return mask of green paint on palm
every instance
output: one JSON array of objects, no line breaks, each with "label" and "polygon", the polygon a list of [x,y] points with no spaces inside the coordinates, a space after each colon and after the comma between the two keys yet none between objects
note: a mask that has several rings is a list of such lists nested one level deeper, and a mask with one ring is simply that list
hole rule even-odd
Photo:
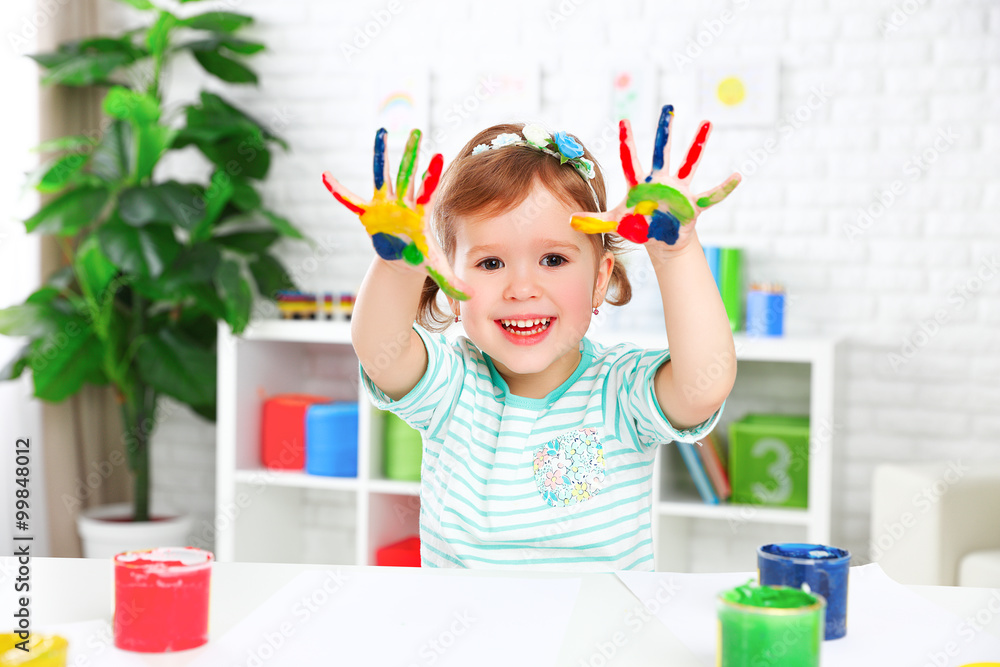
[{"label": "green paint on palm", "polygon": [[402,255],[405,261],[412,265],[417,266],[423,262],[424,257],[422,253],[413,241],[404,248]]},{"label": "green paint on palm", "polygon": [[653,201],[665,203],[667,210],[675,216],[684,225],[695,217],[695,210],[687,196],[675,188],[661,183],[639,183],[631,188],[628,193],[626,204],[630,209],[643,201]]},{"label": "green paint on palm", "polygon": [[415,168],[418,148],[421,136],[420,130],[414,129],[410,133],[399,169],[396,185],[397,189],[397,202],[401,204],[408,191],[410,182]]},{"label": "green paint on palm", "polygon": [[464,301],[469,299],[468,295],[450,285],[443,275],[432,268],[428,266],[427,269],[428,273],[446,295],[457,300]]}]

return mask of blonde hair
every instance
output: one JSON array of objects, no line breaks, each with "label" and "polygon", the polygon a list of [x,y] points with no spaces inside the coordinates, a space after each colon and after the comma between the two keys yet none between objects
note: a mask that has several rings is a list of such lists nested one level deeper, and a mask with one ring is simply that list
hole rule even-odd
[{"label": "blonde hair", "polygon": [[[578,172],[568,165],[562,165],[554,157],[528,146],[508,146],[472,155],[473,148],[480,144],[487,144],[498,135],[504,133],[521,133],[524,124],[498,124],[481,131],[463,147],[444,173],[434,207],[434,227],[443,250],[450,261],[454,259],[457,220],[462,217],[489,217],[501,215],[517,207],[528,197],[536,179],[563,203],[582,211],[593,211],[595,193],[601,212],[607,209],[605,186],[602,171],[591,153],[584,146],[584,156],[595,163],[596,177],[588,184]],[[625,251],[621,237],[607,232],[603,235],[589,234],[598,261],[607,250],[615,256],[606,302],[619,307],[631,300],[632,288],[620,256]],[[441,310],[437,301],[438,285],[429,276],[424,283],[417,315],[417,323],[431,331],[442,331],[452,322],[452,315]]]}]

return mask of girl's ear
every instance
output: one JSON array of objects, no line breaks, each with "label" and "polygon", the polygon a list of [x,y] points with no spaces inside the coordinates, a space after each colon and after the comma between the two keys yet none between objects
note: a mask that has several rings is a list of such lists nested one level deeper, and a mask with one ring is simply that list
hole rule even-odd
[{"label": "girl's ear", "polygon": [[608,289],[615,262],[615,255],[610,251],[605,251],[598,264],[597,279],[595,282],[595,290],[594,299],[599,303],[603,303],[606,294]]}]

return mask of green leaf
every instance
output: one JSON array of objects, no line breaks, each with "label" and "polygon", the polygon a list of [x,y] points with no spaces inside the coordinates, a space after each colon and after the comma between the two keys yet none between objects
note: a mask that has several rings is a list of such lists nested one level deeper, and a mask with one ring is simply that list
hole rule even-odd
[{"label": "green leaf", "polygon": [[77,56],[50,67],[49,71],[41,80],[43,84],[48,85],[59,84],[73,86],[87,86],[106,82],[108,75],[116,69],[132,62],[133,58],[124,53],[103,53],[92,56]]},{"label": "green leaf", "polygon": [[96,222],[109,197],[109,192],[103,187],[83,186],[70,191],[58,197],[50,202],[34,215],[25,221],[26,231],[65,236],[74,234],[87,225]]},{"label": "green leaf", "polygon": [[279,290],[293,289],[295,285],[280,262],[270,254],[264,254],[249,263],[249,268],[257,285],[258,293],[272,301]]},{"label": "green leaf", "polygon": [[64,155],[55,161],[42,177],[39,183],[35,186],[38,191],[44,193],[52,193],[59,192],[67,186],[75,174],[79,172],[89,159],[89,155],[74,152]]},{"label": "green leaf", "polygon": [[93,173],[106,182],[119,182],[125,180],[129,175],[131,171],[133,147],[132,140],[132,129],[130,124],[122,120],[115,120],[109,125],[93,153],[90,168]]},{"label": "green leaf", "polygon": [[75,271],[82,290],[92,305],[99,307],[105,300],[109,296],[113,298],[114,294],[104,295],[105,291],[117,273],[115,265],[111,263],[102,251],[96,235],[90,235],[78,246],[74,262]]},{"label": "green leaf", "polygon": [[139,10],[148,10],[155,9],[155,6],[148,0],[119,0],[119,1],[130,5],[135,8]]},{"label": "green leaf", "polygon": [[250,16],[226,11],[215,11],[190,17],[182,22],[185,27],[195,29],[231,33],[254,22],[254,18]]},{"label": "green leaf", "polygon": [[108,259],[124,272],[137,274],[144,277],[158,277],[177,256],[181,249],[180,243],[176,240],[172,227],[166,224],[152,223],[142,227],[134,227],[116,220],[103,225],[97,233],[101,247]]},{"label": "green leaf", "polygon": [[102,105],[105,112],[114,118],[141,123],[149,123],[158,121],[161,113],[159,101],[152,95],[131,90],[122,86],[114,86],[107,92]]},{"label": "green leaf", "polygon": [[265,253],[270,246],[281,236],[273,231],[243,231],[217,235],[213,237],[213,241],[228,248],[244,254],[258,255]]},{"label": "green leaf", "polygon": [[32,368],[36,397],[53,402],[59,402],[77,393],[88,380],[100,377],[103,349],[99,341],[82,317],[67,320],[65,327],[60,331],[33,342],[29,362]]},{"label": "green leaf", "polygon": [[223,260],[217,269],[215,275],[215,284],[226,311],[226,320],[235,335],[241,333],[249,322],[253,296],[250,285],[244,278],[241,272],[239,264],[232,260]]},{"label": "green leaf", "polygon": [[0,334],[8,336],[23,336],[31,338],[42,337],[59,329],[59,314],[46,304],[27,303],[20,305],[16,305],[0,310]]},{"label": "green leaf", "polygon": [[234,189],[232,200],[236,207],[245,212],[259,208],[262,203],[262,199],[250,182],[244,179],[238,178],[233,178],[232,181]]},{"label": "green leaf", "polygon": [[191,232],[191,241],[196,242],[207,240],[211,235],[212,227],[218,219],[232,196],[234,191],[232,180],[224,171],[216,170],[211,177],[209,186],[203,196],[204,210],[202,219]]},{"label": "green leaf", "polygon": [[152,54],[156,57],[162,57],[168,46],[171,31],[181,22],[172,13],[162,10],[160,10],[157,20],[149,27],[146,37],[146,42]]},{"label": "green leaf", "polygon": [[172,180],[158,185],[134,187],[122,192],[119,199],[118,213],[123,221],[134,226],[141,226],[156,222],[163,222],[178,225],[187,229],[194,227],[203,217],[204,201],[196,188]]},{"label": "green leaf", "polygon": [[298,239],[305,239],[304,235],[286,219],[272,212],[265,210],[260,211],[282,235]]},{"label": "green leaf", "polygon": [[219,33],[216,33],[210,38],[184,43],[179,48],[191,50],[192,52],[205,51],[215,51],[221,48],[242,55],[252,55],[260,52],[266,49],[265,44],[250,41]]},{"label": "green leaf", "polygon": [[165,327],[148,339],[141,345],[136,358],[141,378],[159,392],[173,397],[192,406],[209,406],[215,404],[216,382],[216,356],[213,350],[203,348],[181,333]]},{"label": "green leaf", "polygon": [[45,141],[31,149],[34,152],[42,153],[69,150],[86,147],[92,147],[95,143],[94,139],[85,135],[70,135]]},{"label": "green leaf", "polygon": [[153,95],[132,91],[123,87],[117,86],[111,89],[105,97],[103,106],[105,111],[114,118],[128,121],[131,125],[135,148],[135,166],[134,181],[141,182],[149,177],[163,153],[172,142],[174,133],[169,127],[159,124],[161,110],[159,100]]},{"label": "green leaf", "polygon": [[30,343],[22,346],[12,359],[0,370],[0,381],[12,380],[19,377],[28,365],[30,354]]},{"label": "green leaf", "polygon": [[175,296],[179,292],[192,285],[202,285],[211,283],[217,268],[221,261],[221,253],[216,246],[206,243],[202,243],[184,249],[156,281],[155,288],[164,294]]},{"label": "green leaf", "polygon": [[258,83],[257,75],[251,70],[242,64],[215,51],[194,51],[193,54],[195,58],[207,72],[214,75],[224,81],[231,83]]}]

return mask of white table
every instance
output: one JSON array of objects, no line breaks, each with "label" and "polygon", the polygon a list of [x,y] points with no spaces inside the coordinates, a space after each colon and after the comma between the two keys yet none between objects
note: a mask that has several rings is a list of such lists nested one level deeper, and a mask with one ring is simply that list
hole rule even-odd
[{"label": "white table", "polygon": [[[524,572],[444,571],[416,571],[422,576],[492,576],[541,577],[580,576],[583,584],[555,665],[578,667],[582,664],[623,665],[638,667],[669,664],[676,667],[704,667],[692,659],[687,649],[656,618],[636,628],[635,611],[642,605],[614,574],[559,574]],[[112,566],[110,560],[33,558],[31,562],[31,625],[41,631],[46,625],[100,619],[110,620],[113,592]],[[321,565],[246,563],[215,563],[212,576],[210,637],[218,639],[302,571],[329,568]],[[999,592],[988,589],[912,586],[911,590],[963,617],[974,615],[989,605]],[[8,624],[20,595],[14,589],[17,566],[16,558],[0,558],[0,613]],[[198,655],[202,648],[171,654],[141,656],[147,665],[185,665]],[[983,624],[988,631],[1000,637],[1000,613],[996,613]],[[594,662],[602,647],[615,651],[612,660]],[[356,568],[337,566],[349,570]]]}]

